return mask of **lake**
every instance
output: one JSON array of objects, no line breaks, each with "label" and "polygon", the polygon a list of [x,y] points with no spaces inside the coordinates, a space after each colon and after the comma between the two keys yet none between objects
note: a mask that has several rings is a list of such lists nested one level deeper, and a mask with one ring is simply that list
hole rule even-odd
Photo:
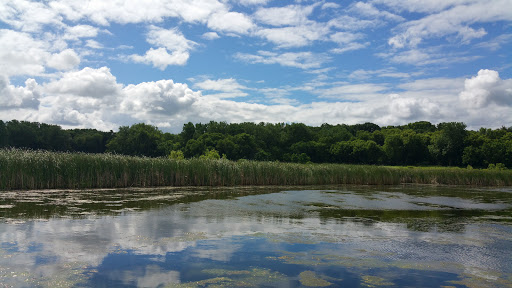
[{"label": "lake", "polygon": [[512,188],[476,188],[420,185],[394,186],[269,187],[175,188],[71,191],[28,191],[2,192],[0,199],[0,287],[339,287],[512,287]]}]

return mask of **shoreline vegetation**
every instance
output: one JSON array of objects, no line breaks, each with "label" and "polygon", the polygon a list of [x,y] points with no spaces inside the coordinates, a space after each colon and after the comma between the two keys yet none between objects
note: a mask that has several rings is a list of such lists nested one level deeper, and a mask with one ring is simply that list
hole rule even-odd
[{"label": "shoreline vegetation", "polygon": [[43,151],[39,150],[0,149],[0,190],[80,189],[173,186],[219,186],[328,185],[357,184],[370,185],[395,185],[403,183],[484,186],[512,186],[512,170],[459,168],[455,167],[430,167],[359,165],[349,164],[325,164],[309,163],[305,164],[268,161],[213,159],[206,158],[176,159],[160,157],[154,158],[108,154],[97,154]]}]

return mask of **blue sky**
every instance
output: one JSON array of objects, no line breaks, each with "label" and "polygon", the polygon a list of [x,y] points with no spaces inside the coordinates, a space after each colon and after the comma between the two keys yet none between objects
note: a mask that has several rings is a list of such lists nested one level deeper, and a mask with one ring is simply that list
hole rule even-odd
[{"label": "blue sky", "polygon": [[67,128],[83,127],[107,130],[142,122],[155,125],[165,131],[180,132],[183,123],[216,121],[239,122],[301,122],[310,125],[371,122],[381,125],[399,125],[422,120],[437,123],[451,121],[465,122],[470,128],[512,126],[512,0],[431,0],[308,1],[246,0],[162,0],[140,1],[64,0],[41,1],[5,0],[0,3],[0,120],[16,119],[57,124]]}]

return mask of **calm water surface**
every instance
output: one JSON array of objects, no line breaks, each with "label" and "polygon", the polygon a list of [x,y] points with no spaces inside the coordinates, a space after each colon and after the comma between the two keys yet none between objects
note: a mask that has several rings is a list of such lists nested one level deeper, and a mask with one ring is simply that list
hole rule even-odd
[{"label": "calm water surface", "polygon": [[407,185],[386,187],[367,186],[317,187],[187,188],[124,190],[0,192],[0,287],[310,287],[512,287],[512,188],[479,188]]}]

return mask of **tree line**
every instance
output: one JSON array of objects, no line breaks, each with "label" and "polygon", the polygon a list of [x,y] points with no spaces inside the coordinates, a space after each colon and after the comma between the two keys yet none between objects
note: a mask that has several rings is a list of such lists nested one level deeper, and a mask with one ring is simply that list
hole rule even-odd
[{"label": "tree line", "polygon": [[381,127],[372,123],[349,125],[341,124],[335,125],[325,124],[315,127],[299,123],[229,123],[212,121],[208,123],[186,123],[179,134],[164,133],[155,126],[142,123],[120,127],[118,132],[108,132],[91,129],[74,129],[66,130],[56,125],[15,120],[4,122],[0,120],[0,148],[7,147],[93,153],[103,153],[108,152],[127,155],[154,157],[224,157],[231,160],[247,159],[251,160],[308,163],[349,163],[356,164],[413,165],[468,166],[479,168],[512,168],[512,127],[495,129],[482,128],[477,131],[467,130],[465,123],[455,122],[447,122],[436,125],[426,121],[410,123],[406,125]]}]

